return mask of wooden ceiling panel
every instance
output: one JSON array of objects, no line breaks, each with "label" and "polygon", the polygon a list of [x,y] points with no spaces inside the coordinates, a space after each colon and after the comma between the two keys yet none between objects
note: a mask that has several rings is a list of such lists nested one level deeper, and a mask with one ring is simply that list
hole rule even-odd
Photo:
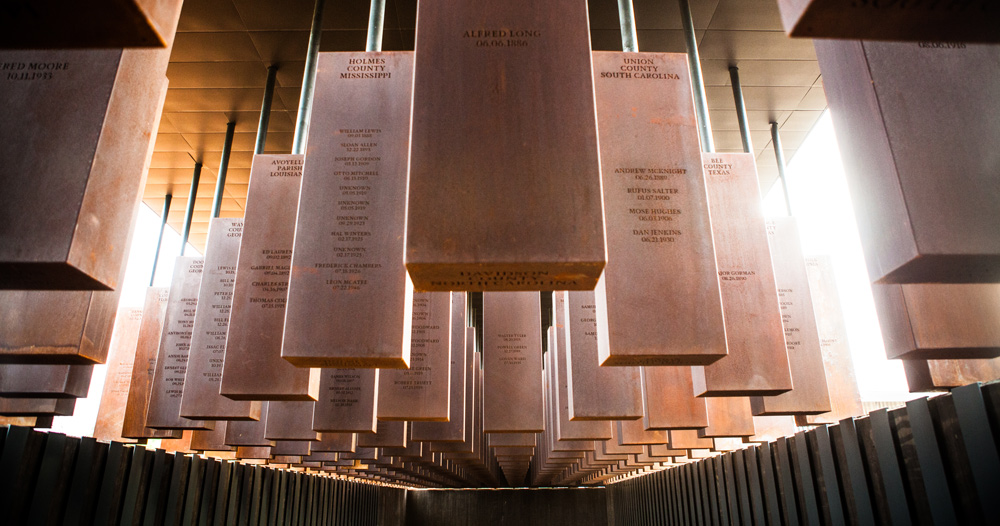
[{"label": "wooden ceiling panel", "polygon": [[179,21],[177,32],[235,31],[246,31],[247,29],[243,21],[231,0],[185,0],[182,15]]},{"label": "wooden ceiling panel", "polygon": [[[262,104],[264,89],[260,88],[193,88],[173,89],[169,90],[164,104],[164,111],[173,113],[190,112],[212,112],[220,109],[224,111],[254,111],[259,112]],[[279,100],[273,100],[272,108],[278,110],[284,108]],[[225,131],[225,125],[221,130]]]},{"label": "wooden ceiling panel", "polygon": [[808,110],[824,110],[827,106],[825,95],[825,93],[822,87],[812,87],[807,93],[801,102],[799,109]]},{"label": "wooden ceiling panel", "polygon": [[756,30],[779,31],[784,31],[776,0],[720,0],[712,18],[709,29],[724,30]]},{"label": "wooden ceiling panel", "polygon": [[[224,120],[220,130],[225,131],[225,123],[231,120],[236,123],[235,131],[238,133],[243,132],[252,133],[256,133],[259,126],[260,113],[258,109],[257,111],[247,111],[227,112],[223,114]],[[267,141],[270,141],[270,134],[276,132],[290,132],[294,130],[294,116],[297,109],[295,105],[291,106],[283,105],[291,110],[272,110],[270,114],[268,128],[269,137]],[[277,100],[277,95],[275,94],[272,104]]]},{"label": "wooden ceiling panel", "polygon": [[790,113],[786,120],[780,121],[781,125],[780,130],[784,133],[785,131],[794,132],[810,132],[823,113],[823,110],[797,110]]},{"label": "wooden ceiling panel", "polygon": [[[797,109],[801,101],[812,88],[804,87],[771,86],[773,87],[743,87],[743,94],[747,108],[768,108],[772,110],[785,110],[789,111]],[[725,86],[707,86],[706,93],[710,108],[715,109],[723,109],[735,111],[735,103],[731,87]]]},{"label": "wooden ceiling panel", "polygon": [[265,84],[267,73],[266,67],[258,60],[243,62],[170,62],[166,73],[170,83],[169,87],[174,89],[191,88],[259,88]]},{"label": "wooden ceiling panel", "polygon": [[755,60],[816,60],[814,48],[811,41],[800,39],[790,39],[781,31],[743,31],[715,30],[709,29],[699,43],[699,52],[702,59]]},{"label": "wooden ceiling panel", "polygon": [[191,156],[188,152],[168,152],[154,151],[150,166],[151,169],[160,168],[184,168],[189,166],[193,166],[194,162]]},{"label": "wooden ceiling panel", "polygon": [[170,62],[213,62],[236,61],[262,61],[247,32],[187,32],[176,34],[170,58]]},{"label": "wooden ceiling panel", "polygon": [[161,132],[157,134],[154,147],[154,151],[165,152],[185,152],[189,151],[191,147],[184,139],[181,134],[175,133],[165,133]]},{"label": "wooden ceiling panel", "polygon": [[[170,122],[174,130],[179,133],[202,133],[221,130],[224,131],[229,120],[224,111],[220,110],[219,111],[197,112],[188,111],[173,113],[166,110],[160,120]],[[175,90],[168,90],[168,98]]]},{"label": "wooden ceiling panel", "polygon": [[[634,0],[634,17],[637,29],[660,29],[681,30],[683,26],[681,21],[679,5],[676,0]],[[709,27],[719,4],[719,0],[691,0],[690,5],[695,31],[705,29]],[[613,10],[605,14],[611,23],[618,22],[617,0],[598,0],[613,6]],[[620,27],[616,23],[613,27]]]},{"label": "wooden ceiling panel", "polygon": [[703,59],[702,64],[706,85],[718,85],[731,86],[729,71],[730,64],[739,67],[740,81],[743,87],[761,86],[765,87],[776,86],[812,86],[820,76],[818,62],[811,60],[741,60],[719,59]]},{"label": "wooden ceiling panel", "polygon": [[[190,144],[192,149],[197,152],[203,152],[212,151],[221,152],[225,142],[225,133],[204,133],[200,134],[184,134],[183,136],[186,142]],[[256,140],[256,133],[234,133],[232,147],[233,151],[251,151],[254,149]]]}]

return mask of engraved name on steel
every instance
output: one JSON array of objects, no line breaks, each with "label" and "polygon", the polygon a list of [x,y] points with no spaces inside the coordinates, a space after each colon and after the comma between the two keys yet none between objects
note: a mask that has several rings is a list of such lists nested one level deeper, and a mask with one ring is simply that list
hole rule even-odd
[{"label": "engraved name on steel", "polygon": [[724,313],[728,355],[712,364],[693,369],[695,394],[704,396],[759,395],[774,395],[791,390],[792,384],[773,270],[761,202],[758,178],[753,155],[734,153],[702,153],[702,159],[707,181],[713,232]]},{"label": "engraved name on steel", "polygon": [[485,291],[592,290],[606,261],[600,189],[601,182],[586,4],[569,0],[503,3],[430,0],[418,4],[419,27],[416,45],[412,142],[407,213],[406,266],[418,290],[480,290]]},{"label": "engraved name on steel", "polygon": [[387,369],[380,372],[378,414],[378,420],[435,421],[447,421],[449,413],[449,367],[451,347],[452,292],[426,292],[413,294],[410,364],[409,369]]},{"label": "engraved name on steel", "polygon": [[146,426],[158,429],[212,429],[208,423],[180,417],[180,408],[200,288],[204,265],[204,257],[179,257],[176,261],[157,354],[156,365],[150,386],[149,403],[146,419]]},{"label": "engraved name on steel", "polygon": [[483,391],[486,395],[483,399],[483,432],[543,432],[544,426],[541,356],[541,327],[540,300],[538,292],[488,292],[483,295],[484,338]]},{"label": "engraved name on steel", "polygon": [[259,416],[259,402],[233,400],[220,394],[220,387],[233,294],[238,254],[244,225],[242,219],[216,218],[211,220],[205,256],[205,264],[198,300],[180,410],[181,416],[192,419],[221,420],[234,420],[253,419]]},{"label": "engraved name on steel", "polygon": [[296,367],[281,358],[281,346],[285,317],[285,309],[295,225],[296,209],[302,171],[303,155],[255,155],[253,161],[246,203],[243,235],[241,239],[220,391],[224,396],[236,400],[315,400],[319,373]]},{"label": "engraved name on steel", "polygon": [[590,291],[568,291],[566,295],[564,324],[565,328],[567,402],[570,420],[612,420],[641,418],[643,414],[641,397],[638,388],[640,374],[639,367],[615,366],[601,366],[599,358],[602,348],[608,345],[605,335],[600,332],[599,312],[595,304],[595,293]]},{"label": "engraved name on steel", "polygon": [[151,384],[155,369],[162,330],[170,289],[166,287],[150,287],[146,291],[140,328],[132,367],[125,412],[121,432],[122,438],[149,438],[167,436],[174,438],[180,438],[180,431],[152,430],[145,425],[149,402]]},{"label": "engraved name on steel", "polygon": [[318,61],[317,86],[299,204],[281,357],[298,366],[408,368],[411,332],[412,287],[400,256],[403,250],[406,206],[406,178],[412,82],[413,54],[408,52],[382,53],[323,53]]},{"label": "engraved name on steel", "polygon": [[608,334],[609,345],[601,348],[601,365],[707,365],[726,355],[725,329],[709,212],[706,183],[702,165],[687,59],[685,54],[595,52],[594,65],[609,261],[595,292],[600,332]]},{"label": "engraved name on steel", "polygon": [[313,426],[317,432],[352,432],[359,433],[375,431],[378,400],[379,369],[322,369],[319,385],[319,396],[314,408]]}]

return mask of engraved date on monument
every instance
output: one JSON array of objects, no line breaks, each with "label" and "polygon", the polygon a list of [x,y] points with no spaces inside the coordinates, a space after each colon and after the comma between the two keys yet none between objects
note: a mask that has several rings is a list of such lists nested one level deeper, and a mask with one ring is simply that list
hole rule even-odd
[{"label": "engraved date on monument", "polygon": [[56,72],[69,70],[70,64],[67,62],[0,62],[0,71],[5,73],[4,77],[6,80],[21,81],[52,80],[55,76]]},{"label": "engraved date on monument", "polygon": [[529,47],[533,41],[541,36],[541,30],[523,29],[503,29],[487,29],[467,30],[463,32],[462,38],[473,42],[475,47],[482,48],[522,48]]}]

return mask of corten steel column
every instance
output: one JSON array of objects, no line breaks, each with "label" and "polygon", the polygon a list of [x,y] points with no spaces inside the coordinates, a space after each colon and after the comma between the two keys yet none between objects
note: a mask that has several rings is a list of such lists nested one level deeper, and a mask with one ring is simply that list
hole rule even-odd
[{"label": "corten steel column", "polygon": [[222,153],[213,202],[212,209],[212,218],[216,218],[220,216],[221,205],[231,152],[235,126],[235,122],[228,122],[224,146]]},{"label": "corten steel column", "polygon": [[182,234],[180,255],[183,256],[185,252],[188,240],[198,188],[202,166],[198,161],[195,165],[185,216]]},{"label": "corten steel column", "polygon": [[267,132],[269,124],[269,120],[275,84],[277,67],[276,65],[270,65],[267,70],[267,77],[263,99],[255,145],[254,154],[260,154],[264,152]]},{"label": "corten steel column", "polygon": [[162,242],[163,233],[167,224],[170,205],[172,200],[172,194],[166,194],[161,216],[161,224],[157,243],[154,255],[154,259],[152,269],[149,285],[152,288],[155,277],[158,259]]},{"label": "corten steel column", "polygon": [[753,153],[750,131],[739,74],[739,70],[737,66],[730,66],[729,69],[736,109],[743,147],[745,153]]},{"label": "corten steel column", "polygon": [[623,52],[638,52],[638,47],[637,32],[634,17],[634,13],[632,0],[618,0]]},{"label": "corten steel column", "polygon": [[704,151],[709,152],[715,152],[708,110],[703,76],[701,68],[692,16],[688,0],[679,0],[681,16],[688,53],[689,64],[695,102],[695,108],[699,124],[699,131]]},{"label": "corten steel column", "polygon": [[366,51],[381,51],[382,47],[383,25],[385,9],[385,0],[372,0],[371,4],[369,24],[366,46]]},{"label": "corten steel column", "polygon": [[316,72],[316,62],[318,58],[322,28],[322,20],[324,0],[316,0],[315,4],[305,65],[292,149],[291,154],[304,154],[307,137],[315,84]]},{"label": "corten steel column", "polygon": [[785,171],[786,166],[780,139],[777,122],[771,122],[770,127],[773,146],[777,163],[779,177],[782,185],[787,212],[789,216],[793,216]]}]

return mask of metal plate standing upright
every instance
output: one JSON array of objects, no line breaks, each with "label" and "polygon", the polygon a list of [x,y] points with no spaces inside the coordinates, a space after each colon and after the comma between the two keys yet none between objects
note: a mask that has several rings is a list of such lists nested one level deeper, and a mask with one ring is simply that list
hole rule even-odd
[{"label": "metal plate standing upright", "polygon": [[538,433],[544,431],[544,415],[542,381],[540,298],[538,292],[488,292],[483,295],[484,336],[483,363],[483,392],[489,394],[483,398],[483,431],[487,433]]},{"label": "metal plate standing upright", "polygon": [[606,262],[600,174],[587,4],[571,0],[487,3],[470,0],[429,0],[419,3],[415,58],[412,124],[405,264],[417,290],[534,291],[542,290],[592,290]]},{"label": "metal plate standing upright", "polygon": [[[603,313],[597,308],[595,293],[590,291],[568,291],[560,294],[565,294],[565,307],[562,322],[565,328],[567,398],[570,420],[600,420],[637,419],[642,417],[643,412],[641,395],[636,388],[640,380],[640,368],[624,366],[600,366],[601,352],[608,347],[607,333],[600,330],[603,325],[600,318]],[[559,314],[559,304],[557,299],[557,314]]]},{"label": "metal plate standing upright", "polygon": [[607,230],[608,264],[595,290],[599,331],[608,334],[609,346],[600,350],[601,365],[708,365],[725,356],[727,351],[721,294],[709,213],[708,198],[687,59],[685,54],[596,52],[593,56]]},{"label": "metal plate standing upright", "polygon": [[406,162],[408,154],[413,62],[412,52],[380,53],[321,53],[317,68],[317,85],[300,195],[281,356],[299,367],[409,368],[413,288],[400,257],[404,247],[406,212]]},{"label": "metal plate standing upright", "polygon": [[109,351],[105,379],[94,429],[93,436],[101,441],[125,440],[122,435],[122,427],[124,422],[127,403],[143,314],[143,309],[135,307],[120,307],[117,315]]},{"label": "metal plate standing upright", "polygon": [[352,432],[359,433],[375,431],[378,400],[379,369],[320,369],[321,373],[318,398],[314,406],[313,427],[317,432]]},{"label": "metal plate standing upright", "polygon": [[817,326],[832,408],[831,412],[818,415],[808,415],[801,417],[808,425],[827,424],[834,424],[845,418],[863,415],[865,412],[862,405],[849,343],[847,329],[838,291],[833,262],[831,256],[806,257],[806,266]]},{"label": "metal plate standing upright", "polygon": [[[130,238],[153,149],[166,89],[165,75],[170,49],[124,50],[118,49],[4,50],[0,55],[6,71],[0,81],[0,96],[6,103],[5,117],[0,124],[0,158],[6,160],[0,170],[5,189],[0,197],[0,237],[6,241],[0,247],[0,289],[110,290],[119,288]],[[162,33],[166,43],[172,43],[181,2],[172,2],[165,10],[170,12]],[[45,209],[44,218],[34,212]],[[50,206],[55,198],[60,206]]]},{"label": "metal plate standing upright", "polygon": [[452,293],[451,348],[449,391],[449,414],[447,422],[413,422],[410,427],[412,441],[440,441],[459,442],[464,439],[466,404],[471,404],[472,400],[466,400],[467,375],[472,375],[467,364],[471,364],[474,352],[475,329],[466,326],[467,304],[465,293]]},{"label": "metal plate standing upright", "polygon": [[296,367],[281,358],[281,347],[297,205],[303,162],[303,155],[254,155],[244,217],[244,231],[241,239],[220,390],[221,394],[235,400],[314,400],[318,391],[318,372]]},{"label": "metal plate standing upright", "polygon": [[992,103],[1000,86],[1000,46],[954,43],[845,41],[821,40],[814,42],[824,80],[824,88],[834,121],[870,279],[880,283],[1000,283],[1000,237],[995,234],[1000,211],[1000,180],[996,176],[996,151],[993,142],[983,138],[1000,136],[1000,114],[981,110]]},{"label": "metal plate standing upright", "polygon": [[[567,315],[566,311],[567,291],[556,291],[553,296],[554,310],[553,328],[549,329],[555,332],[554,345],[549,348],[549,354],[554,355],[551,359],[552,397],[553,419],[556,425],[552,432],[557,440],[606,440],[612,437],[611,422],[598,420],[571,420],[571,412],[569,378],[571,373],[568,360],[569,350]],[[578,356],[577,367],[586,366],[587,361],[592,361],[595,368],[599,367],[596,363],[596,347],[589,352],[590,357],[581,364]],[[617,368],[606,368],[606,371],[596,371],[599,376],[605,376],[605,372],[612,377],[621,377],[622,372],[616,372]],[[588,397],[577,399],[581,404],[581,414],[585,414],[587,409],[583,403]],[[626,378],[632,375],[630,368],[621,368]],[[576,342],[583,347],[594,338],[589,338],[583,342]],[[589,354],[581,351],[580,355],[585,357]]]},{"label": "metal plate standing upright", "polygon": [[[451,352],[451,325],[456,312],[452,305],[453,292],[427,292],[413,294],[410,364],[409,369],[388,369],[380,371],[378,415],[378,420],[431,421],[447,421],[449,414],[449,388]],[[464,321],[464,300],[461,309],[458,322]]]},{"label": "metal plate standing upright", "polygon": [[892,285],[872,284],[872,293],[888,358],[939,360],[977,359],[996,358],[1000,353],[1000,326],[995,321],[1000,318],[1000,284],[920,284]]},{"label": "metal plate standing upright", "polygon": [[237,261],[244,224],[243,219],[223,218],[213,218],[210,224],[208,242],[205,253],[204,266],[195,317],[179,414],[185,418],[211,420],[253,420],[259,418],[261,402],[233,400],[220,394],[220,386],[226,349],[226,342],[233,299],[234,282],[237,270]]},{"label": "metal plate standing upright", "polygon": [[767,227],[782,317],[786,346],[794,389],[781,395],[762,397],[750,397],[754,415],[808,415],[830,412],[831,404],[819,336],[799,234],[795,219],[790,217],[768,219]]},{"label": "metal plate standing upright", "polygon": [[180,416],[180,408],[196,310],[204,265],[204,257],[177,257],[161,334],[154,373],[150,382],[149,399],[145,426],[157,429],[212,429],[209,423],[187,419]]},{"label": "metal plate standing upright", "polygon": [[150,287],[146,291],[141,322],[131,374],[121,433],[122,438],[159,438],[163,437],[180,438],[180,431],[154,430],[145,426],[153,375],[156,367],[157,356],[170,289],[166,287]]},{"label": "metal plate standing upright", "polygon": [[702,160],[707,184],[724,314],[728,355],[713,364],[693,369],[695,393],[700,396],[773,395],[791,390],[792,384],[773,270],[761,202],[758,178],[753,154],[702,153]]}]

